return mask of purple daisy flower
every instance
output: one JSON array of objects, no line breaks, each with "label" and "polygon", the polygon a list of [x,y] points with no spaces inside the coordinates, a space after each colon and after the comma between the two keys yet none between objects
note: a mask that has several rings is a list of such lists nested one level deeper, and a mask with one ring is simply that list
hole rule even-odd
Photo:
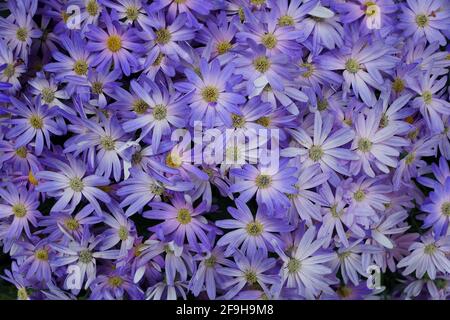
[{"label": "purple daisy flower", "polygon": [[445,180],[445,183],[442,185],[439,184],[434,187],[436,188],[429,194],[429,197],[421,207],[421,211],[422,210],[428,213],[424,221],[424,228],[434,227],[433,228],[437,240],[440,235],[446,235],[448,232],[448,228],[450,217],[450,177]]}]

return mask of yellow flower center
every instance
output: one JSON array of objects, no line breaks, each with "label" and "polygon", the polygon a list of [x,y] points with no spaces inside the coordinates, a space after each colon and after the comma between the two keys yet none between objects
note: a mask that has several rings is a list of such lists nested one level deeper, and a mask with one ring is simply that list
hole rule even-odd
[{"label": "yellow flower center", "polygon": [[258,221],[254,221],[247,224],[246,229],[248,235],[253,236],[258,236],[262,234],[264,230],[264,226],[259,222]]},{"label": "yellow flower center", "polygon": [[178,210],[177,218],[176,218],[179,223],[185,225],[190,223],[192,219],[191,215],[189,210],[185,208]]},{"label": "yellow flower center", "polygon": [[12,206],[12,210],[16,218],[22,218],[26,216],[27,212],[26,206],[23,204],[19,203]]},{"label": "yellow flower center", "polygon": [[19,41],[25,42],[27,39],[28,34],[28,30],[24,27],[19,27],[16,32],[16,36]]},{"label": "yellow flower center", "polygon": [[203,88],[201,92],[201,95],[204,101],[205,101],[208,103],[215,103],[218,101],[219,95],[220,94],[218,89],[216,87],[212,86],[207,86]]},{"label": "yellow flower center", "polygon": [[46,87],[48,88],[43,88],[41,93],[43,101],[48,104],[54,101],[55,95],[55,93],[52,88]]},{"label": "yellow flower center", "polygon": [[221,55],[227,52],[232,48],[232,44],[226,41],[221,42],[217,43],[216,49],[219,55]]},{"label": "yellow flower center", "polygon": [[273,34],[269,33],[268,33],[264,35],[263,35],[261,39],[262,44],[267,48],[269,49],[273,49],[277,44],[277,42],[278,42],[276,38]]},{"label": "yellow flower center", "polygon": [[405,85],[403,80],[402,79],[397,77],[398,78],[395,78],[392,84],[392,89],[393,89],[395,93],[399,94],[400,93],[405,89]]},{"label": "yellow flower center", "polygon": [[108,279],[108,282],[111,287],[116,287],[114,288],[120,287],[123,283],[124,282],[122,278],[118,276],[113,276]]},{"label": "yellow flower center", "polygon": [[353,196],[356,201],[359,202],[363,201],[365,199],[365,195],[364,191],[359,189],[359,190],[356,191]]},{"label": "yellow flower center", "polygon": [[234,129],[235,128],[243,128],[245,126],[246,122],[244,116],[239,115],[235,114],[232,114],[231,116]]},{"label": "yellow flower center", "polygon": [[266,128],[270,126],[271,122],[270,118],[268,117],[262,117],[260,118],[255,121],[256,123],[262,125],[260,126],[266,127]]},{"label": "yellow flower center", "polygon": [[347,60],[345,64],[345,69],[349,72],[353,74],[356,74],[360,69],[360,64],[355,59],[351,58]]},{"label": "yellow flower center", "polygon": [[78,221],[75,218],[71,217],[67,219],[66,219],[64,223],[66,228],[71,231],[77,230],[79,227],[80,226]]},{"label": "yellow flower center", "polygon": [[88,71],[88,66],[87,61],[79,59],[81,60],[77,60],[74,64],[73,69],[76,74],[81,76],[82,75],[86,75]]},{"label": "yellow flower center", "polygon": [[301,266],[301,262],[297,259],[293,258],[291,258],[288,263],[287,266],[288,272],[291,273],[296,273],[300,270]]},{"label": "yellow flower center", "polygon": [[40,249],[36,251],[35,256],[38,260],[44,261],[48,261],[48,250],[44,249]]},{"label": "yellow flower center", "polygon": [[122,47],[122,40],[120,36],[118,35],[112,35],[108,37],[107,42],[107,47],[110,51],[114,53],[119,51]]},{"label": "yellow flower center", "polygon": [[368,152],[370,151],[372,147],[372,143],[369,139],[365,138],[361,138],[358,142],[358,149],[363,152]]},{"label": "yellow flower center", "polygon": [[322,157],[324,154],[324,153],[321,147],[313,145],[310,149],[309,152],[309,157],[315,162],[319,161]]},{"label": "yellow flower center", "polygon": [[15,150],[16,155],[20,157],[21,158],[26,158],[27,154],[27,150],[25,146],[23,146]]},{"label": "yellow flower center", "polygon": [[282,27],[289,26],[293,26],[295,23],[294,19],[291,16],[287,15],[283,15],[285,16],[281,16],[278,20],[278,25]]},{"label": "yellow flower center", "polygon": [[446,202],[441,206],[441,210],[444,215],[449,216],[450,216],[450,202]]},{"label": "yellow flower center", "polygon": [[149,106],[145,101],[141,99],[138,99],[134,101],[133,106],[133,111],[137,113],[137,114],[141,114],[145,113]]},{"label": "yellow flower center", "polygon": [[302,77],[306,78],[310,78],[314,73],[315,69],[314,65],[310,63],[301,63],[303,64],[299,65],[307,70],[303,73],[302,72]]},{"label": "yellow flower center", "polygon": [[29,122],[32,127],[36,129],[42,129],[43,125],[43,120],[40,116],[36,115],[32,115],[29,119]]},{"label": "yellow flower center", "polygon": [[261,174],[256,178],[255,183],[257,187],[262,189],[267,188],[271,185],[272,179],[269,175]]},{"label": "yellow flower center", "polygon": [[167,29],[160,29],[155,32],[156,34],[156,40],[155,38],[156,43],[163,45],[169,43],[172,37],[172,36],[169,30]]},{"label": "yellow flower center", "polygon": [[430,91],[426,91],[424,92],[423,92],[422,96],[424,103],[428,105],[431,104],[432,100],[433,96],[432,98],[432,93]]},{"label": "yellow flower center", "polygon": [[271,65],[271,63],[267,56],[262,56],[255,59],[254,58],[253,65],[255,69],[255,70],[261,73],[264,73],[268,71]]},{"label": "yellow flower center", "polygon": [[125,11],[126,16],[129,20],[134,21],[138,18],[139,13],[139,9],[136,7],[134,6],[130,6],[126,8],[126,13]]},{"label": "yellow flower center", "polygon": [[86,264],[92,261],[93,257],[91,251],[90,251],[86,249],[79,252],[79,261]]},{"label": "yellow flower center", "polygon": [[81,192],[83,190],[84,186],[84,184],[80,178],[76,177],[74,178],[73,178],[69,181],[69,185],[72,190],[76,192]]},{"label": "yellow flower center", "polygon": [[109,136],[105,136],[101,138],[100,143],[104,150],[105,149],[106,151],[110,151],[115,149],[115,142],[113,138]]},{"label": "yellow flower center", "polygon": [[428,25],[429,21],[428,16],[424,14],[420,14],[416,16],[415,20],[417,25],[422,28]]},{"label": "yellow flower center", "polygon": [[129,235],[128,229],[124,226],[120,226],[118,231],[118,235],[120,239],[120,240],[124,241],[128,239],[128,235]]},{"label": "yellow flower center", "polygon": [[13,64],[8,64],[4,70],[3,71],[3,75],[7,78],[9,79],[10,78],[13,76],[14,76],[15,72],[15,65]]},{"label": "yellow flower center", "polygon": [[96,0],[91,0],[87,2],[86,9],[89,14],[89,15],[93,16],[97,15],[99,8],[99,6]]},{"label": "yellow flower center", "polygon": [[172,152],[168,154],[166,158],[166,165],[172,168],[179,168],[182,164],[182,160],[180,156],[174,152]]},{"label": "yellow flower center", "polygon": [[167,108],[166,106],[161,104],[157,104],[153,109],[153,116],[155,120],[161,120],[166,119],[167,113]]}]

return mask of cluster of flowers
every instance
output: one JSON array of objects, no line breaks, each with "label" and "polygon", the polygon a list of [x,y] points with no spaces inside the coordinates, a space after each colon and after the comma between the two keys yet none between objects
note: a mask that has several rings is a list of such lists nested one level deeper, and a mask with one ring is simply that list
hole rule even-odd
[{"label": "cluster of flowers", "polygon": [[[68,0],[19,0],[0,5],[0,244],[10,264],[1,277],[17,287],[19,299],[261,299],[320,299],[405,298],[446,299],[450,294],[450,110],[447,76],[449,70],[450,2],[445,0],[320,0]],[[254,163],[236,144],[225,152],[233,158],[243,157],[245,164],[193,162],[191,140],[173,141],[174,131],[192,132],[196,121],[220,133],[262,129],[278,133],[280,155],[277,167]],[[381,270],[381,286],[368,286],[368,268],[376,266]]]}]

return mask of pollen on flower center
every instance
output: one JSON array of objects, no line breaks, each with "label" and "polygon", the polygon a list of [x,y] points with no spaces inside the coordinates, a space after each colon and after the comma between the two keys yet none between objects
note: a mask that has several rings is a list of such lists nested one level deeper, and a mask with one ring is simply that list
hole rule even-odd
[{"label": "pollen on flower center", "polygon": [[344,297],[342,298],[349,297],[351,295],[352,291],[352,289],[351,288],[344,286],[342,286],[337,289],[337,294],[338,292],[339,296]]},{"label": "pollen on flower center", "polygon": [[120,226],[118,230],[118,235],[120,240],[124,241],[128,239],[128,235],[129,235],[128,229],[124,226]]},{"label": "pollen on flower center", "polygon": [[155,32],[156,36],[156,40],[155,38],[156,43],[164,45],[165,44],[169,43],[172,37],[172,36],[169,30],[167,29],[160,29]]},{"label": "pollen on flower center", "polygon": [[88,66],[87,61],[79,59],[81,60],[77,60],[74,64],[73,69],[76,74],[81,76],[82,75],[86,75],[88,71]]},{"label": "pollen on flower center", "polygon": [[426,91],[424,92],[423,92],[422,96],[424,103],[428,105],[431,104],[432,100],[432,93],[430,91]]},{"label": "pollen on flower center", "polygon": [[134,6],[130,6],[126,8],[126,13],[125,11],[126,16],[129,20],[134,21],[138,18],[139,13],[139,9],[136,7]]},{"label": "pollen on flower center", "polygon": [[405,164],[409,165],[412,164],[415,159],[415,153],[413,152],[409,153],[405,158]]},{"label": "pollen on flower center", "polygon": [[24,287],[20,288],[19,288],[17,292],[17,299],[20,300],[28,300],[29,297],[26,288],[22,288]]},{"label": "pollen on flower center", "polygon": [[429,244],[427,244],[424,248],[424,253],[428,254],[430,255],[434,253],[437,248],[435,244],[433,243]]},{"label": "pollen on flower center", "polygon": [[25,146],[22,146],[15,150],[16,155],[20,157],[21,158],[26,158],[27,156],[27,150]]},{"label": "pollen on flower center", "polygon": [[225,54],[227,52],[232,48],[232,44],[226,41],[218,42],[216,48],[219,55]]},{"label": "pollen on flower center", "polygon": [[103,83],[98,81],[96,81],[92,83],[92,92],[95,94],[101,94],[103,91]]},{"label": "pollen on flower center", "polygon": [[264,230],[264,226],[259,222],[258,221],[254,221],[247,224],[246,229],[247,233],[251,236],[258,236],[262,234]]},{"label": "pollen on flower center", "polygon": [[353,196],[356,201],[359,202],[363,201],[365,198],[365,194],[363,190],[360,189],[356,191]]},{"label": "pollen on flower center", "polygon": [[345,69],[349,72],[353,74],[356,74],[360,69],[360,65],[357,60],[351,58],[347,60],[345,64]]},{"label": "pollen on flower center", "polygon": [[271,122],[271,119],[268,117],[262,117],[260,118],[255,121],[256,123],[261,125],[262,126],[267,128],[267,126],[268,128]]},{"label": "pollen on flower center", "polygon": [[108,37],[107,42],[107,47],[110,51],[114,53],[119,51],[122,47],[122,40],[120,36],[118,35],[112,35]]},{"label": "pollen on flower center", "polygon": [[264,46],[269,49],[273,49],[277,44],[278,41],[274,35],[275,34],[267,33],[262,36],[261,41]]},{"label": "pollen on flower center", "polygon": [[324,153],[321,147],[313,145],[310,149],[309,152],[309,157],[315,162],[319,161],[322,157],[324,154]]},{"label": "pollen on flower center", "polygon": [[168,154],[166,158],[166,165],[172,168],[179,168],[182,164],[182,160],[180,156],[174,152],[172,152]]},{"label": "pollen on flower center", "polygon": [[255,183],[257,187],[263,189],[268,187],[271,185],[272,179],[269,175],[261,174],[256,178]]},{"label": "pollen on flower center", "polygon": [[42,129],[43,125],[43,120],[40,116],[36,115],[32,115],[29,119],[29,122],[31,126],[35,129]]},{"label": "pollen on flower center", "polygon": [[69,185],[72,190],[76,192],[80,192],[82,191],[84,187],[84,183],[83,182],[80,178],[76,177],[70,180]]},{"label": "pollen on flower center", "polygon": [[231,115],[233,127],[238,128],[243,128],[245,126],[246,122],[244,116],[239,115],[235,114],[233,114]]},{"label": "pollen on flower center", "polygon": [[27,212],[26,206],[23,204],[19,203],[12,206],[12,210],[16,218],[21,218],[25,216],[26,216]]},{"label": "pollen on flower center", "polygon": [[162,187],[156,184],[152,184],[150,187],[150,192],[156,195],[160,195],[159,196],[163,194],[165,189]]},{"label": "pollen on flower center", "polygon": [[317,102],[317,108],[319,111],[323,111],[327,109],[329,105],[328,101],[325,99],[318,99]]},{"label": "pollen on flower center", "polygon": [[342,215],[342,211],[337,212],[337,206],[335,203],[333,206],[332,205],[330,209],[331,215],[335,218],[337,218],[341,216]]},{"label": "pollen on flower center", "polygon": [[307,70],[300,75],[305,78],[309,78],[314,74],[315,68],[313,64],[309,63],[301,63],[303,64],[299,65]]},{"label": "pollen on flower center", "polygon": [[154,66],[155,67],[160,65],[162,61],[165,56],[164,54],[160,52],[155,60],[152,64],[152,66]]},{"label": "pollen on flower center", "polygon": [[296,273],[300,270],[301,266],[301,262],[297,259],[293,258],[291,258],[288,263],[287,266],[288,272],[291,273]]},{"label": "pollen on flower center", "polygon": [[365,14],[370,17],[375,15],[379,13],[380,11],[380,10],[379,6],[372,2],[368,2],[367,4],[366,2],[366,7]]},{"label": "pollen on flower center", "polygon": [[251,285],[255,284],[257,282],[258,278],[256,272],[250,269],[246,271],[245,270],[244,276],[247,282]]},{"label": "pollen on flower center", "polygon": [[48,104],[49,103],[50,103],[54,100],[55,96],[55,92],[51,88],[47,87],[48,88],[43,88],[41,92],[42,98],[43,101]]},{"label": "pollen on flower center", "polygon": [[113,276],[108,279],[108,282],[111,287],[120,287],[123,283],[124,282],[122,278],[118,276]]},{"label": "pollen on flower center", "polygon": [[212,86],[207,86],[202,89],[201,94],[203,100],[209,103],[215,103],[218,101],[219,95],[219,91],[216,87]]},{"label": "pollen on flower center", "polygon": [[15,65],[13,64],[8,64],[4,70],[3,71],[3,76],[7,78],[8,79],[12,77],[15,73]]},{"label": "pollen on flower center", "polygon": [[250,0],[250,2],[254,5],[261,5],[265,4],[266,0]]},{"label": "pollen on flower center", "polygon": [[138,99],[134,101],[133,106],[133,111],[137,113],[138,114],[143,114],[148,109],[149,105],[142,99]]},{"label": "pollen on flower center", "polygon": [[179,223],[185,225],[185,224],[189,224],[191,222],[192,218],[189,210],[185,208],[183,208],[178,210],[177,218],[176,218]]},{"label": "pollen on flower center", "polygon": [[294,19],[291,16],[287,15],[283,15],[285,16],[281,16],[278,20],[278,25],[282,27],[287,26],[293,26],[295,23]]},{"label": "pollen on flower center", "polygon": [[75,218],[71,217],[67,219],[66,219],[64,223],[67,229],[71,231],[77,230],[79,227],[80,226],[78,221]]},{"label": "pollen on flower center", "polygon": [[97,15],[99,8],[99,6],[96,0],[91,0],[87,2],[86,9],[89,14],[89,15],[93,16]]},{"label": "pollen on flower center", "polygon": [[372,147],[372,143],[369,139],[365,138],[361,138],[358,142],[358,149],[363,152],[368,152],[370,151]]},{"label": "pollen on flower center", "polygon": [[417,14],[415,20],[417,25],[422,28],[428,25],[429,20],[427,16],[428,15],[423,14],[419,14],[418,16]]},{"label": "pollen on flower center", "polygon": [[47,261],[48,259],[48,250],[44,249],[40,249],[36,251],[35,256],[37,259],[43,261]]},{"label": "pollen on flower center", "polygon": [[93,257],[92,252],[88,250],[87,249],[85,250],[80,251],[79,256],[79,261],[86,264],[92,261]]},{"label": "pollen on flower center", "polygon": [[110,151],[115,149],[115,142],[113,138],[109,136],[105,136],[101,138],[100,143],[104,150],[105,149],[106,151]]},{"label": "pollen on flower center", "polygon": [[153,109],[153,117],[157,120],[161,120],[166,119],[167,113],[167,108],[165,105],[161,104],[157,104]]},{"label": "pollen on flower center", "polygon": [[392,88],[396,94],[400,93],[405,89],[405,85],[403,80],[402,79],[397,77],[398,78],[395,78],[392,84]]},{"label": "pollen on flower center", "polygon": [[16,36],[19,41],[25,42],[27,39],[28,34],[28,30],[24,27],[19,27],[16,32]]},{"label": "pollen on flower center", "polygon": [[253,60],[253,65],[256,71],[261,72],[259,73],[264,73],[268,71],[271,65],[271,63],[267,56],[261,56]]},{"label": "pollen on flower center", "polygon": [[205,266],[210,268],[214,267],[217,261],[217,258],[215,256],[211,255],[209,258],[205,259]]},{"label": "pollen on flower center", "polygon": [[444,202],[446,203],[442,204],[441,208],[442,214],[443,214],[450,217],[450,202]]},{"label": "pollen on flower center", "polygon": [[236,145],[229,147],[226,150],[226,159],[234,162],[239,161],[237,160],[241,157],[241,153],[239,147]]}]

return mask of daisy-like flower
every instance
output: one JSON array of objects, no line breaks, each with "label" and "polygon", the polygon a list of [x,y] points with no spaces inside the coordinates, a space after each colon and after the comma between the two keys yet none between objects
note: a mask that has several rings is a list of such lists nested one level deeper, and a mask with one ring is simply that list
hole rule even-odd
[{"label": "daisy-like flower", "polygon": [[306,168],[318,162],[323,172],[337,172],[346,175],[351,175],[342,163],[359,159],[355,152],[343,147],[354,138],[355,133],[350,129],[345,127],[333,132],[334,117],[330,115],[326,115],[322,116],[320,112],[315,112],[314,119],[314,129],[312,138],[304,129],[288,129],[294,140],[300,144],[302,148],[289,148],[282,152],[283,156],[292,155],[299,155]]},{"label": "daisy-like flower", "polygon": [[367,30],[376,30],[388,27],[392,28],[393,23],[392,14],[397,11],[398,7],[392,0],[376,0],[372,1],[358,0],[345,3],[337,3],[336,8],[341,14],[341,21],[347,24],[361,19],[361,27]]},{"label": "daisy-like flower", "polygon": [[450,218],[450,177],[448,177],[443,185],[438,184],[435,188],[429,195],[429,196],[422,205],[420,209],[428,213],[424,221],[424,228],[433,227],[436,239],[441,235],[445,235],[448,233],[448,229]]},{"label": "daisy-like flower", "polygon": [[231,63],[221,69],[219,60],[217,58],[208,64],[203,58],[200,62],[200,75],[196,74],[193,70],[186,68],[185,72],[188,82],[177,82],[174,87],[181,92],[187,93],[195,91],[190,99],[191,116],[190,119],[191,126],[196,121],[202,121],[206,127],[213,127],[218,119],[227,126],[231,126],[232,122],[232,114],[240,115],[239,105],[245,103],[245,97],[230,90],[232,85],[230,79],[235,71],[235,66]]},{"label": "daisy-like flower", "polygon": [[381,128],[382,114],[371,109],[366,117],[363,113],[359,114],[355,122],[356,136],[352,143],[351,149],[356,151],[359,158],[358,160],[353,160],[350,165],[350,171],[353,175],[357,175],[362,169],[368,176],[375,177],[375,172],[372,167],[373,164],[379,170],[384,173],[389,173],[389,167],[397,167],[399,153],[398,148],[408,145],[408,140],[397,136],[399,128],[395,123],[389,123],[385,126]]},{"label": "daisy-like flower", "polygon": [[52,54],[52,55],[56,62],[52,62],[45,65],[44,70],[55,74],[55,79],[61,81],[68,81],[67,76],[75,76],[85,78],[87,75],[93,64],[93,58],[89,51],[86,48],[86,41],[77,33],[73,33],[71,37],[65,35],[61,36],[60,41],[62,46],[67,53],[67,55],[56,49]]},{"label": "daisy-like flower", "polygon": [[442,77],[438,79],[438,75],[432,75],[428,71],[424,76],[411,79],[408,84],[410,88],[420,95],[412,101],[412,106],[419,109],[429,128],[434,133],[441,133],[444,129],[443,116],[450,116],[450,103],[447,101],[441,98],[442,93],[441,91],[447,83],[447,77]]},{"label": "daisy-like flower", "polygon": [[231,177],[236,178],[236,182],[230,187],[230,191],[234,193],[240,193],[239,199],[244,202],[249,201],[256,193],[256,200],[258,204],[267,210],[269,214],[274,214],[277,209],[284,208],[288,208],[290,204],[286,194],[295,194],[296,190],[294,186],[297,180],[293,175],[297,168],[284,166],[280,163],[278,167],[273,166],[269,167],[261,166],[255,167],[249,164],[245,164],[242,168],[234,168],[230,170]]},{"label": "daisy-like flower", "polygon": [[119,19],[124,21],[125,24],[131,24],[136,23],[141,24],[146,14],[143,4],[141,0],[120,0],[116,1],[102,0],[102,4],[113,9],[117,12]]},{"label": "daisy-like flower", "polygon": [[122,257],[126,255],[128,251],[133,247],[135,236],[136,238],[136,228],[133,222],[126,217],[123,211],[115,201],[111,201],[107,206],[109,211],[112,215],[107,214],[103,214],[102,218],[104,223],[109,226],[109,229],[103,233],[104,239],[102,240],[101,249],[106,250],[111,248],[120,242],[120,256]]},{"label": "daisy-like flower", "polygon": [[121,183],[121,188],[117,190],[117,195],[124,198],[120,204],[121,207],[128,207],[125,212],[126,216],[130,216],[137,212],[142,210],[146,205],[153,201],[160,201],[165,192],[168,190],[180,192],[185,192],[190,190],[193,188],[192,183],[185,181],[180,181],[173,179],[169,180],[158,175],[153,176],[141,170],[134,169],[130,169],[131,173],[131,177]]},{"label": "daisy-like flower", "polygon": [[415,242],[409,247],[410,254],[401,260],[397,265],[398,268],[405,268],[402,274],[407,275],[415,272],[416,278],[422,278],[426,273],[429,278],[433,280],[436,279],[437,272],[450,273],[450,261],[447,257],[450,251],[450,237],[446,236],[436,240],[430,235],[421,236],[420,242]]},{"label": "daisy-like flower", "polygon": [[284,88],[285,79],[289,81],[292,77],[291,73],[293,66],[289,64],[289,57],[282,54],[269,56],[266,48],[262,45],[257,45],[253,40],[247,40],[250,47],[249,50],[243,51],[241,53],[234,61],[236,67],[236,73],[240,74],[244,77],[247,94],[254,96],[262,92],[267,85],[269,85],[276,90],[282,91]]},{"label": "daisy-like flower", "polygon": [[185,13],[178,15],[170,25],[166,19],[163,11],[158,11],[157,14],[151,14],[143,20],[142,27],[143,31],[136,34],[144,41],[144,47],[147,54],[145,65],[154,64],[158,59],[162,59],[164,56],[168,56],[176,62],[180,62],[180,57],[187,61],[191,61],[191,58],[185,50],[180,45],[180,43],[195,38],[195,30],[186,27],[187,17]]},{"label": "daisy-like flower", "polygon": [[370,219],[376,219],[376,210],[381,211],[385,209],[385,204],[389,203],[389,198],[386,194],[392,191],[392,187],[387,184],[382,184],[383,179],[367,178],[365,176],[361,176],[353,183],[351,178],[344,182],[344,187],[346,191],[345,198],[349,204],[348,211],[356,216],[356,221],[367,226]]},{"label": "daisy-like flower", "polygon": [[328,247],[330,244],[335,233],[336,233],[339,240],[345,246],[349,246],[347,231],[348,230],[359,237],[365,237],[365,232],[358,224],[354,223],[354,217],[350,212],[346,201],[344,197],[344,189],[338,185],[333,192],[329,184],[325,182],[320,190],[320,193],[326,204],[322,206],[321,210],[323,215],[322,224],[318,231],[318,238],[324,238],[328,240],[324,243],[324,247]]},{"label": "daisy-like flower", "polygon": [[97,66],[100,70],[108,70],[111,66],[112,62],[114,62],[114,68],[116,69],[120,68],[126,76],[130,75],[137,67],[136,57],[130,52],[138,52],[142,49],[137,37],[133,28],[126,29],[125,26],[119,24],[115,21],[112,21],[110,16],[106,13],[102,13],[102,17],[107,27],[107,32],[95,25],[90,25],[89,30],[86,35],[89,40],[86,49],[92,52],[92,60],[93,66]]},{"label": "daisy-like flower", "polygon": [[157,86],[150,83],[150,93],[135,81],[131,81],[131,86],[136,93],[139,99],[134,104],[137,115],[135,119],[124,122],[122,126],[125,132],[134,132],[142,128],[140,136],[141,139],[152,133],[151,139],[153,151],[156,152],[159,147],[162,138],[169,135],[172,131],[172,127],[181,128],[185,126],[186,120],[184,117],[186,110],[185,106],[191,96],[182,96],[176,92],[171,92],[164,86]]},{"label": "daisy-like flower", "polygon": [[[75,265],[80,269],[80,278],[81,284],[85,283],[84,289],[88,289],[93,281],[95,280],[97,273],[97,261],[103,259],[113,260],[118,258],[120,254],[119,250],[109,250],[105,251],[98,248],[102,240],[102,237],[93,237],[89,231],[88,226],[85,226],[80,240],[73,239],[66,245],[54,243],[51,244],[51,248],[61,254],[53,260],[52,265],[56,267]],[[67,288],[68,284],[69,276],[67,276],[64,283],[64,287]],[[75,293],[80,290],[74,289]]]},{"label": "daisy-like flower", "polygon": [[12,143],[5,141],[0,141],[0,151],[2,154],[0,157],[0,168],[7,165],[11,165],[14,171],[19,171],[25,174],[29,174],[31,170],[31,172],[37,172],[41,166],[39,162],[37,157],[25,146],[17,148],[14,143]]},{"label": "daisy-like flower", "polygon": [[179,246],[183,246],[186,239],[195,250],[200,251],[200,243],[208,245],[209,241],[207,234],[211,229],[211,227],[202,215],[205,211],[207,203],[203,202],[194,209],[192,199],[186,195],[184,197],[177,192],[171,201],[172,205],[162,202],[151,202],[152,210],[143,212],[143,216],[149,219],[166,220],[160,224],[149,229],[155,232],[159,229]]},{"label": "daisy-like flower", "polygon": [[318,0],[312,0],[308,1],[296,0],[292,1],[284,0],[269,0],[273,14],[272,18],[275,18],[278,26],[283,27],[289,26],[293,26],[297,29],[300,29],[300,25],[301,21],[305,19],[305,16],[311,12],[315,8],[316,8],[319,2]]},{"label": "daisy-like flower", "polygon": [[0,82],[3,83],[3,89],[10,93],[15,93],[21,86],[19,79],[20,77],[26,70],[24,63],[20,60],[15,57],[12,50],[9,50],[8,46],[4,41],[0,39],[0,65],[2,66],[0,72]]},{"label": "daisy-like flower", "polygon": [[20,57],[23,61],[27,62],[32,40],[38,38],[42,35],[42,31],[37,28],[36,24],[33,20],[31,14],[28,14],[23,6],[17,6],[12,3],[9,7],[11,14],[8,18],[0,17],[0,37],[5,40],[9,48],[14,51],[15,55]]},{"label": "daisy-like flower", "polygon": [[293,230],[293,227],[284,222],[280,219],[269,217],[265,214],[259,211],[253,216],[249,208],[240,200],[235,201],[237,208],[229,207],[228,211],[235,220],[229,219],[216,221],[216,225],[221,228],[228,229],[237,229],[228,233],[220,238],[217,245],[221,246],[228,245],[225,255],[231,255],[238,247],[244,253],[248,255],[253,255],[257,250],[261,250],[266,256],[269,250],[273,252],[273,241],[280,247],[284,246],[281,240],[276,233],[285,233]]},{"label": "daisy-like flower", "polygon": [[46,79],[42,73],[38,73],[37,77],[30,81],[29,80],[29,85],[32,87],[31,92],[34,95],[39,96],[40,102],[41,104],[45,104],[51,107],[57,106],[69,112],[72,110],[59,99],[64,100],[70,99],[68,93],[63,89],[59,90],[56,82],[54,78]]},{"label": "daisy-like flower", "polygon": [[19,269],[22,274],[25,274],[25,278],[28,280],[35,280],[47,283],[51,281],[53,268],[51,264],[54,260],[55,253],[50,246],[47,239],[39,240],[37,237],[28,242],[20,242],[19,244],[22,249],[12,254],[13,258],[23,261],[20,266]]},{"label": "daisy-like flower", "polygon": [[261,287],[263,291],[269,294],[269,290],[268,285],[274,285],[279,281],[278,276],[273,274],[266,274],[276,265],[276,260],[273,258],[267,258],[261,249],[254,252],[254,253],[247,256],[240,251],[236,251],[234,258],[236,266],[230,267],[221,267],[217,268],[217,272],[223,275],[233,277],[224,283],[224,287],[227,288],[224,298],[228,300],[234,297],[246,286],[252,286],[257,284]]},{"label": "daisy-like flower", "polygon": [[299,55],[301,47],[298,42],[300,42],[305,39],[303,31],[297,30],[292,26],[280,26],[279,22],[276,18],[276,13],[272,11],[268,13],[266,11],[259,19],[250,11],[246,9],[246,19],[240,31],[236,35],[237,42],[243,45],[247,45],[247,39],[251,39],[259,45],[263,45],[266,49],[267,55],[272,56],[272,55],[283,54],[293,57]]},{"label": "daisy-like flower", "polygon": [[334,252],[322,251],[321,249],[327,238],[316,239],[316,230],[314,226],[307,228],[303,225],[294,233],[293,245],[287,253],[277,246],[275,247],[277,253],[283,262],[280,272],[281,280],[282,285],[286,284],[286,288],[296,288],[299,294],[308,299],[315,299],[322,293],[334,293],[329,286],[331,282],[325,278],[333,272],[329,265],[336,255]]},{"label": "daisy-like flower", "polygon": [[9,122],[12,124],[13,128],[8,131],[7,138],[15,138],[15,143],[17,148],[28,145],[34,138],[35,154],[39,156],[42,152],[45,144],[50,148],[51,145],[50,134],[58,135],[62,135],[62,132],[53,118],[56,113],[56,109],[49,110],[47,106],[40,103],[40,99],[35,99],[32,102],[28,97],[23,97],[24,102],[18,100],[18,99],[11,97],[11,100],[13,107],[8,109],[14,116]]},{"label": "daisy-like flower", "polygon": [[[344,92],[348,92],[351,87],[355,95],[361,98],[363,102],[370,106],[374,106],[376,102],[375,91],[368,88],[370,86],[379,90],[383,83],[383,78],[381,72],[389,71],[394,68],[399,59],[393,55],[396,50],[392,47],[380,42],[375,42],[369,45],[364,37],[360,37],[348,47],[343,47],[339,53],[331,54],[322,60],[322,66],[329,70],[343,70],[343,75],[345,82],[343,86]],[[357,32],[350,30],[350,34]]]},{"label": "daisy-like flower", "polygon": [[55,168],[58,172],[50,171],[41,171],[35,174],[37,178],[45,180],[40,182],[37,188],[38,192],[45,192],[59,198],[57,202],[52,207],[51,211],[60,211],[66,209],[73,211],[77,205],[81,202],[82,198],[86,198],[95,209],[100,216],[102,213],[98,199],[106,203],[110,202],[110,197],[103,191],[97,187],[109,185],[109,180],[105,178],[95,175],[87,175],[85,164],[70,157],[68,157],[69,164],[57,159],[52,159],[51,163],[51,167]]},{"label": "daisy-like flower", "polygon": [[69,145],[66,141],[66,147],[64,152],[69,153],[73,152],[74,157],[83,152],[90,154],[88,162],[91,168],[96,168],[95,173],[108,179],[113,175],[115,180],[119,181],[122,174],[121,172],[123,168],[122,164],[125,155],[124,153],[132,144],[123,141],[126,135],[119,123],[118,119],[114,115],[107,119],[103,114],[99,114],[100,123],[84,119],[80,124],[85,126],[84,131],[74,138]]},{"label": "daisy-like flower", "polygon": [[445,45],[447,41],[442,32],[449,28],[450,8],[445,6],[444,1],[440,0],[411,0],[401,4],[402,14],[399,15],[400,21],[398,25],[398,28],[403,31],[404,36],[408,37],[412,36],[414,41],[416,42],[424,37],[431,43],[438,41],[440,45]]},{"label": "daisy-like flower", "polygon": [[6,239],[11,240],[15,240],[20,238],[24,231],[29,239],[32,237],[30,228],[30,224],[35,227],[37,227],[37,219],[43,217],[37,209],[39,205],[37,198],[37,194],[22,188],[18,189],[11,184],[7,184],[6,189],[0,188],[0,196],[4,203],[0,203],[0,218],[4,219],[8,226],[6,232]]}]

